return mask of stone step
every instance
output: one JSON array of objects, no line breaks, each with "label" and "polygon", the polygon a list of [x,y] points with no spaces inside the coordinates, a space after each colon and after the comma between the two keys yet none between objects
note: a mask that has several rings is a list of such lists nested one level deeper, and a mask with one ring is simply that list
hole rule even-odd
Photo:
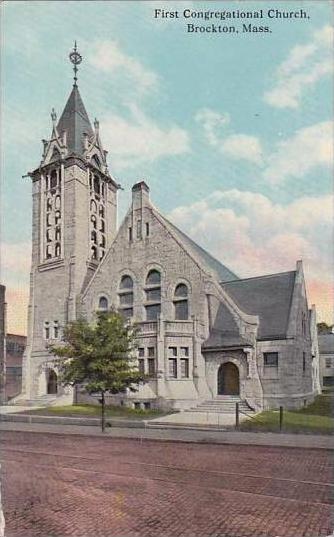
[{"label": "stone step", "polygon": [[11,403],[14,407],[15,406],[40,407],[53,406],[57,404],[59,405],[66,404],[72,404],[72,399],[71,395],[59,395],[61,396],[53,395],[49,395],[47,394],[45,395],[38,396],[31,399],[18,399]]},{"label": "stone step", "polygon": [[[200,407],[201,408],[236,408],[236,404],[201,404],[194,407],[196,408]],[[239,408],[243,407],[247,407],[248,406],[240,403],[239,404]]]},{"label": "stone step", "polygon": [[185,412],[207,413],[220,414],[235,414],[236,410],[236,403],[240,404],[239,405],[239,412],[246,414],[254,414],[254,411],[250,408],[246,402],[242,400],[237,396],[221,396],[210,400],[204,401],[195,407],[185,410]]},{"label": "stone step", "polygon": [[[218,411],[216,412],[222,411],[235,412],[237,407],[233,406],[223,406],[219,407],[213,406],[208,407],[206,406],[199,406],[197,407],[193,407],[186,410],[192,411],[196,411],[211,412]],[[250,407],[244,406],[239,406],[239,411],[251,411]]]},{"label": "stone step", "polygon": [[218,401],[235,400],[241,400],[241,397],[238,395],[219,395],[213,398],[208,401]]},{"label": "stone step", "polygon": [[[198,408],[191,408],[193,409],[188,409],[184,411],[187,412],[195,413],[210,414],[226,414],[235,415],[236,412],[235,409],[231,410],[227,409],[219,409],[205,410]],[[242,414],[252,415],[256,414],[252,410],[248,409],[243,409],[245,410],[240,410],[238,411]]]}]

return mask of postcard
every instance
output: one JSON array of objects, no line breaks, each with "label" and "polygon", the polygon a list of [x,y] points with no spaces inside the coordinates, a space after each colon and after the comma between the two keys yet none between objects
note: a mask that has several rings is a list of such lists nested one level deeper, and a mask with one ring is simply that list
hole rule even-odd
[{"label": "postcard", "polygon": [[333,2],[325,0],[121,1],[122,0],[2,1],[1,89],[2,261],[0,293],[0,449],[1,468],[0,537],[182,537],[326,537],[333,535],[331,461],[333,452],[334,342],[332,291],[333,227]]}]

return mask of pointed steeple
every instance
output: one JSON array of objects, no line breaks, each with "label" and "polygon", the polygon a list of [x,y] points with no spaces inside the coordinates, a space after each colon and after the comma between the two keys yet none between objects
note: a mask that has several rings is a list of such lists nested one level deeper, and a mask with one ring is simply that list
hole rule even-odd
[{"label": "pointed steeple", "polygon": [[69,154],[74,153],[81,156],[84,152],[84,135],[86,134],[90,137],[95,135],[91,125],[88,115],[78,89],[77,85],[74,85],[63,112],[57,126],[58,133],[62,136],[63,131],[66,131],[67,135],[67,146]]}]

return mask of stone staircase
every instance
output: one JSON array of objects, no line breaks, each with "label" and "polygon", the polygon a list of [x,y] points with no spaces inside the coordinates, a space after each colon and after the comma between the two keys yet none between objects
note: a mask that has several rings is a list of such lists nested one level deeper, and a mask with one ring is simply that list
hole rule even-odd
[{"label": "stone staircase", "polygon": [[236,421],[236,403],[239,403],[239,421],[241,422],[255,415],[255,411],[252,410],[245,400],[243,400],[238,396],[218,396],[213,399],[204,401],[193,407],[184,410],[177,413],[147,421],[147,427],[152,428],[190,428],[200,430],[216,429],[219,430],[227,430],[226,428],[235,427]]},{"label": "stone staircase", "polygon": [[239,405],[239,410],[240,414],[254,415],[255,413],[250,407],[245,400],[241,400],[240,396],[227,395],[225,396],[218,396],[210,400],[204,401],[195,407],[190,408],[184,411],[187,412],[192,412],[220,414],[236,414],[236,403],[240,404]]},{"label": "stone staircase", "polygon": [[66,394],[58,396],[56,395],[44,395],[38,396],[32,399],[25,399],[18,397],[16,397],[8,402],[9,405],[17,406],[38,407],[57,406],[68,405],[73,403],[73,394]]}]

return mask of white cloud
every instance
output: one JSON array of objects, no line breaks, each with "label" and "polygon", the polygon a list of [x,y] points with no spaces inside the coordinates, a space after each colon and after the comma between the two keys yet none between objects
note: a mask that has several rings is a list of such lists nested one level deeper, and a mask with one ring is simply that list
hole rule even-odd
[{"label": "white cloud", "polygon": [[306,88],[314,86],[319,80],[333,72],[333,64],[331,54],[333,39],[333,27],[326,25],[314,33],[311,42],[304,45],[297,45],[292,48],[288,56],[276,70],[274,88],[264,93],[264,100],[272,106],[279,108],[297,108],[300,104],[303,92],[305,92]]},{"label": "white cloud", "polygon": [[223,153],[232,158],[242,159],[258,164],[262,164],[262,155],[263,153],[260,141],[257,137],[241,134],[235,134],[228,137],[222,142],[221,149]]},{"label": "white cloud", "polygon": [[218,112],[207,108],[199,110],[195,116],[195,120],[202,125],[205,136],[210,145],[217,147],[221,145],[221,136],[224,132],[224,127],[230,123],[230,118],[229,114],[222,114]]},{"label": "white cloud", "polygon": [[188,133],[180,127],[173,125],[161,127],[157,125],[154,121],[147,116],[135,105],[130,105],[131,119],[126,119],[118,115],[111,115],[103,123],[103,137],[106,147],[112,148],[113,156],[113,164],[119,169],[136,166],[141,163],[147,163],[152,162],[162,157],[179,155],[187,152],[190,150]]},{"label": "white cloud", "polygon": [[298,130],[292,137],[278,143],[272,154],[267,157],[267,162],[263,177],[273,183],[278,183],[283,181],[290,177],[300,178],[313,169],[320,166],[331,167],[333,162],[333,129],[331,121],[326,121]]},{"label": "white cloud", "polygon": [[92,47],[88,60],[93,66],[103,72],[114,74],[117,73],[128,77],[132,84],[135,84],[137,91],[141,93],[150,91],[158,86],[159,79],[157,74],[143,65],[140,61],[135,58],[124,53],[120,48],[116,41],[108,40],[96,42]]},{"label": "white cloud", "polygon": [[227,134],[226,128],[230,123],[230,117],[228,113],[220,113],[211,109],[205,108],[198,111],[194,119],[202,126],[205,137],[210,145],[214,147],[227,156],[234,159],[241,159],[258,164],[262,164],[262,149],[260,141],[257,137],[244,134]]},{"label": "white cloud", "polygon": [[[332,196],[304,197],[285,205],[274,203],[261,193],[245,192],[234,189],[225,191],[216,191],[199,202],[174,209],[168,216],[171,220],[241,277],[248,277],[295,269],[296,259],[303,259],[306,275],[312,289],[311,301],[325,301],[325,292],[329,293],[332,282],[332,259],[331,244],[333,213]],[[328,312],[331,304],[327,304]]]},{"label": "white cloud", "polygon": [[[226,132],[226,128],[230,122],[229,114],[224,114],[206,108],[197,112],[194,119],[202,126],[204,135],[209,144],[229,158],[248,161],[261,167],[261,173],[264,179],[274,184],[283,182],[290,178],[301,178],[316,168],[332,167],[333,162],[333,127],[331,121],[324,121],[299,129],[291,136],[274,144],[271,151],[263,149],[262,141],[258,137],[239,133]],[[286,69],[291,69],[287,64]],[[290,61],[296,62],[296,58]]]}]

